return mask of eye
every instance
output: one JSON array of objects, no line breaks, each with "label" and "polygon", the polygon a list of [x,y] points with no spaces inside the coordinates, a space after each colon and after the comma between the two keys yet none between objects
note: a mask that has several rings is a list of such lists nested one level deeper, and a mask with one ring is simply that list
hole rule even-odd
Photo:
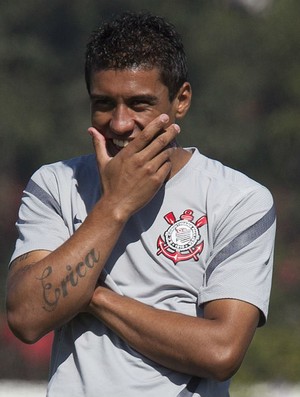
[{"label": "eye", "polygon": [[105,112],[112,110],[115,106],[115,102],[110,99],[106,98],[95,98],[92,102],[92,106],[94,110]]},{"label": "eye", "polygon": [[144,102],[140,102],[136,101],[131,104],[131,108],[136,111],[139,112],[143,111],[150,107],[149,103]]},{"label": "eye", "polygon": [[146,110],[154,106],[155,104],[155,102],[146,98],[135,98],[137,99],[132,99],[130,102],[130,106],[133,110],[137,112],[141,112]]}]

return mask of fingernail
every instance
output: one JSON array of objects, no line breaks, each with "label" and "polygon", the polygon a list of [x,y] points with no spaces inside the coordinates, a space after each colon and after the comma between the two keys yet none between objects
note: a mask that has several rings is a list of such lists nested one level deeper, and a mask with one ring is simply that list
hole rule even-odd
[{"label": "fingernail", "polygon": [[90,134],[89,135],[93,137],[93,131],[90,129],[89,129],[86,131]]},{"label": "fingernail", "polygon": [[163,114],[160,116],[160,120],[163,122],[167,122],[169,119],[168,115],[167,114]]},{"label": "fingernail", "polygon": [[174,129],[178,132],[176,133],[180,133],[181,130],[179,125],[178,124],[174,124]]}]

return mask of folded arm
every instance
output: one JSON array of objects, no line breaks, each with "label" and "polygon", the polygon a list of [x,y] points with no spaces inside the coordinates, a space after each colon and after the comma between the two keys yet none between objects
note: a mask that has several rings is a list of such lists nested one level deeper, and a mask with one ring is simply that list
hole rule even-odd
[{"label": "folded arm", "polygon": [[208,303],[204,307],[204,318],[199,318],[177,313],[156,309],[135,300],[117,294],[104,287],[97,287],[89,307],[89,312],[102,321],[133,348],[150,359],[173,370],[201,377],[212,378],[222,381],[231,377],[238,369],[242,361],[256,329],[259,317],[259,310],[254,306],[243,301],[227,299],[213,301]]}]

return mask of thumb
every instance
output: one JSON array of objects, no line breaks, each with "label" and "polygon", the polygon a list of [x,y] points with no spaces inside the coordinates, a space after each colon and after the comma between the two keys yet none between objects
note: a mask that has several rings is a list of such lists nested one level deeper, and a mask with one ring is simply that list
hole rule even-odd
[{"label": "thumb", "polygon": [[89,129],[88,127],[88,132],[92,138],[92,140],[97,160],[97,161],[101,168],[102,168],[109,162],[111,158],[107,151],[106,146],[106,141],[103,135],[95,128],[94,127],[90,127]]}]

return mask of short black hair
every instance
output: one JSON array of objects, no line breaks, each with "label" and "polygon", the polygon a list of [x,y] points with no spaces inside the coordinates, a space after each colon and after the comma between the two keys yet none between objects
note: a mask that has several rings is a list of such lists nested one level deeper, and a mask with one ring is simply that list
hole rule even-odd
[{"label": "short black hair", "polygon": [[113,69],[121,69],[138,68],[151,69],[155,67],[159,69],[162,83],[166,85],[169,91],[169,97],[172,102],[181,85],[187,80],[187,64],[186,57],[181,37],[173,25],[162,18],[146,12],[139,13],[125,12],[113,20],[106,22],[91,34],[86,51],[85,74],[86,83],[89,94],[90,90],[91,73],[95,71]]}]

